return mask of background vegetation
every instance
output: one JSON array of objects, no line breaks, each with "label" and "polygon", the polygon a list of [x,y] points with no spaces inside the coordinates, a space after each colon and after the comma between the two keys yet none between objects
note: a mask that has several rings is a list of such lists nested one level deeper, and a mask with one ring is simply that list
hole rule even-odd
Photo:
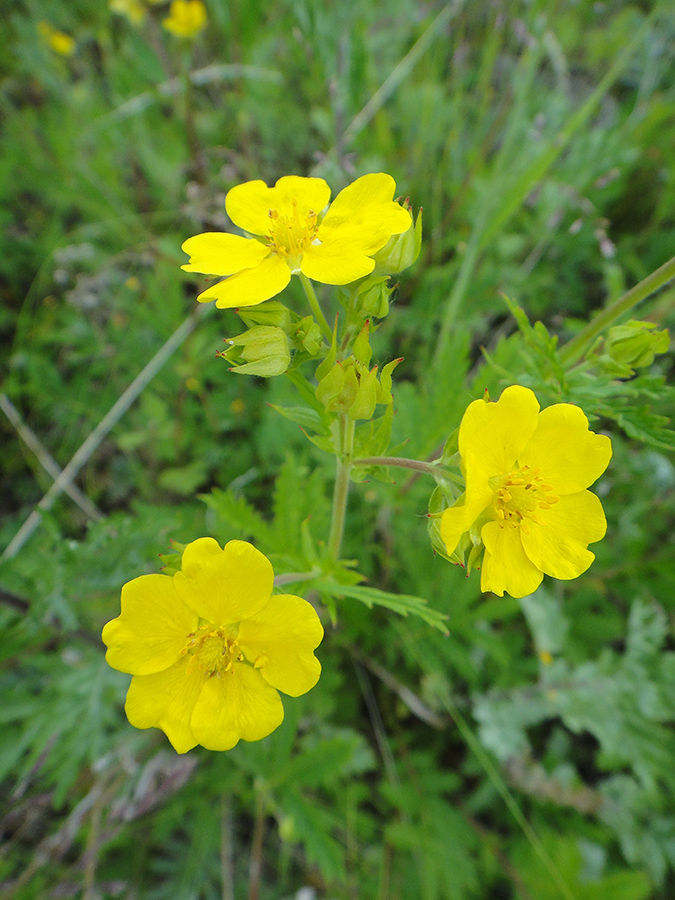
[{"label": "background vegetation", "polygon": [[[675,441],[666,424],[675,398],[663,385],[673,357],[666,353],[632,379],[588,363],[563,376],[547,334],[517,327],[501,291],[566,342],[590,315],[675,255],[675,25],[669,3],[548,0],[464,3],[207,0],[208,28],[191,44],[162,29],[166,6],[148,6],[140,23],[91,0],[6,0],[0,25],[0,216],[2,500],[0,584],[0,769],[1,815],[0,896],[8,898],[128,898],[132,900],[371,898],[375,900],[666,900],[675,894],[675,552]],[[379,360],[406,357],[396,372],[394,433],[409,456],[434,458],[470,400],[516,381],[534,387],[543,403],[574,399],[614,442],[613,464],[598,485],[610,526],[591,570],[575,583],[548,583],[526,601],[481,596],[478,581],[431,554],[424,517],[432,482],[419,477],[356,485],[351,498],[345,548],[376,588],[419,596],[446,616],[447,637],[421,620],[344,599],[319,651],[325,671],[316,690],[286,705],[286,722],[269,738],[222,755],[199,749],[179,758],[159,731],[136,732],[122,714],[128,677],[105,666],[99,628],[118,613],[120,584],[161,565],[156,555],[202,535],[251,539],[281,570],[306,551],[300,531],[325,541],[330,513],[333,461],[266,405],[292,398],[288,382],[233,376],[214,354],[242,326],[233,312],[194,309],[199,283],[180,271],[182,239],[227,225],[222,199],[230,187],[247,179],[319,174],[336,190],[368,171],[387,171],[424,216],[423,255],[402,280],[389,316],[373,340]],[[75,483],[88,502],[54,491],[34,532],[15,535],[54,481],[37,457],[64,468],[91,433]],[[644,303],[634,315],[673,327],[675,291],[671,286]],[[71,56],[56,51],[41,21],[75,38]],[[132,395],[124,392],[179,328],[174,343]],[[99,426],[121,396],[125,409]],[[29,450],[27,426],[41,445]]]}]

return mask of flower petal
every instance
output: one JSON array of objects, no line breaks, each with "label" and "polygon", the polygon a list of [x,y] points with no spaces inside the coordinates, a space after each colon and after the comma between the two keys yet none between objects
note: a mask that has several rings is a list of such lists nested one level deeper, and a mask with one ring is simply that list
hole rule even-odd
[{"label": "flower petal", "polygon": [[176,663],[189,635],[197,627],[198,619],[197,613],[184,603],[175,590],[173,578],[158,573],[139,577],[123,585],[121,597],[121,615],[105,625],[101,638],[107,647],[106,660],[111,667],[135,675],[146,675],[164,670]]},{"label": "flower petal", "polygon": [[[516,460],[536,429],[539,404],[533,391],[518,384],[505,389],[497,402],[474,401],[468,407],[461,422],[459,434],[459,452],[465,463],[469,454],[473,456],[474,466],[479,465],[489,476],[506,474],[512,469]],[[466,464],[468,482],[472,469]]]},{"label": "flower petal", "polygon": [[297,215],[301,220],[305,220],[308,215],[321,213],[330,200],[331,190],[327,183],[321,178],[294,176],[284,176],[279,179],[272,190],[274,197],[274,207],[281,215],[293,218]]},{"label": "flower petal", "polygon": [[134,726],[141,729],[156,727],[163,729],[177,753],[185,753],[198,743],[190,727],[190,721],[194,708],[204,684],[208,681],[208,676],[195,667],[191,673],[187,675],[187,665],[188,661],[185,657],[165,671],[149,675],[136,676],[132,679],[127,696],[125,709],[129,722]]},{"label": "flower petal", "polygon": [[238,640],[245,657],[251,662],[269,684],[291,696],[298,696],[310,690],[318,681],[321,671],[321,664],[312,652],[323,639],[323,628],[313,607],[305,600],[294,595],[274,595],[256,615],[242,621],[239,628]]},{"label": "flower petal", "polygon": [[266,683],[259,672],[246,664],[237,663],[231,672],[210,679],[205,683],[193,712],[191,722],[192,732],[199,743],[209,750],[228,750],[235,746],[239,739],[250,741],[260,740],[277,728],[283,720],[284,712],[278,692]]},{"label": "flower petal", "polygon": [[579,407],[565,402],[548,407],[539,413],[536,430],[518,458],[521,465],[527,464],[541,470],[542,477],[552,485],[556,494],[572,494],[583,490],[591,485],[607,468],[612,454],[611,441],[607,436],[589,431],[587,418]]},{"label": "flower petal", "polygon": [[217,308],[232,308],[256,305],[280,293],[289,283],[291,276],[290,268],[279,256],[271,255],[252,268],[242,269],[224,280],[211,286],[197,297],[198,302],[209,302],[215,300]]},{"label": "flower petal", "polygon": [[394,180],[390,175],[383,173],[373,173],[359,178],[340,192],[331,205],[322,223],[319,233],[320,237],[328,232],[348,226],[358,226],[366,237],[371,233],[371,241],[368,252],[375,252],[383,246],[392,234],[404,233],[411,225],[410,213],[393,200],[396,185]]},{"label": "flower petal", "polygon": [[481,590],[503,596],[504,592],[516,598],[524,597],[534,592],[543,579],[543,573],[526,555],[521,542],[522,529],[494,521],[485,524],[480,533],[486,547],[481,574]]},{"label": "flower petal", "polygon": [[210,232],[197,235],[186,240],[182,245],[182,250],[190,256],[189,263],[180,267],[186,271],[213,275],[226,276],[242,270],[257,266],[270,252],[269,248],[258,241],[227,233],[217,232]]},{"label": "flower petal", "polygon": [[325,284],[341,285],[350,283],[369,274],[376,264],[363,249],[363,240],[354,240],[338,232],[331,232],[322,244],[312,243],[305,249],[300,266],[302,272],[309,278]]},{"label": "flower petal", "polygon": [[185,549],[182,560],[182,571],[172,576],[179,596],[202,618],[215,625],[227,625],[255,615],[265,606],[271,594],[274,576],[271,564],[265,556],[249,543],[236,540],[228,542],[222,550],[213,538],[201,538],[189,544]]},{"label": "flower petal", "polygon": [[443,511],[440,522],[440,535],[445,544],[448,554],[452,554],[456,548],[462,535],[468,531],[480,510],[473,514],[471,508],[466,505],[466,493],[456,505]]},{"label": "flower petal", "polygon": [[525,552],[534,565],[546,573],[559,579],[567,580],[575,578],[588,569],[595,557],[586,545],[600,540],[606,534],[606,521],[601,503],[597,496],[587,490],[563,496],[549,510],[537,509],[537,518],[546,524],[540,525],[528,521],[529,534],[522,533],[522,542]]},{"label": "flower petal", "polygon": [[250,181],[232,188],[228,193],[226,199],[226,210],[231,220],[246,232],[259,235],[267,235],[270,230],[269,211],[275,209],[282,215],[294,215],[293,200],[295,200],[297,213],[304,218],[312,211],[317,214],[321,212],[330,199],[330,188],[323,179],[294,176],[285,176],[277,181],[275,187],[270,188],[261,180]]}]

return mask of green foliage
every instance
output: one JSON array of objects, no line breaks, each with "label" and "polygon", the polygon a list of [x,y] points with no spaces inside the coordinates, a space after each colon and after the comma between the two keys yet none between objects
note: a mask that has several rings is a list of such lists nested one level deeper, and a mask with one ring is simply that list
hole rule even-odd
[{"label": "green foliage", "polygon": [[[280,298],[239,312],[247,328],[283,329],[291,346],[291,368],[279,378],[236,378],[216,355],[242,328],[233,312],[201,310],[192,330],[94,449],[74,481],[103,516],[95,522],[62,493],[15,555],[0,562],[0,787],[3,809],[2,896],[25,900],[70,896],[186,900],[310,897],[318,899],[558,900],[565,884],[574,900],[669,900],[675,889],[675,656],[673,652],[675,493],[672,363],[665,330],[674,326],[672,286],[651,295],[595,335],[584,332],[592,319],[675,254],[674,24],[668,3],[445,5],[354,3],[207,3],[209,26],[193,46],[180,45],[161,27],[168,8],[144,3],[147,18],[138,26],[103,3],[34,0],[10,4],[0,23],[0,193],[2,392],[62,469],[146,365],[193,312],[201,278],[180,273],[182,241],[194,233],[230,229],[222,199],[233,184],[291,174],[324,176],[336,192],[362,173],[391,171],[422,224],[378,253],[378,269],[355,286],[318,295],[335,339],[323,338],[295,282]],[[342,560],[329,553],[338,420],[316,398],[316,389],[369,319],[368,331],[354,349],[365,386],[355,411],[354,455],[456,460],[456,428],[469,401],[516,382],[533,388],[541,404],[575,402],[613,442],[613,463],[594,488],[606,509],[609,530],[588,573],[576,581],[549,583],[523,601],[481,597],[478,578],[433,555],[424,526],[433,480],[418,472],[377,464],[353,467]],[[141,573],[174,571],[185,543],[205,535],[252,540],[320,611],[326,628],[320,684],[305,697],[284,699],[285,721],[268,739],[219,754],[199,749],[179,758],[157,730],[132,730],[122,712],[128,677],[105,666],[99,629],[119,612],[119,587]],[[53,482],[2,412],[3,549]],[[75,37],[75,55],[60,57],[37,30],[43,20]],[[288,348],[279,342],[271,369],[282,371]],[[476,743],[451,718],[459,710]]]}]

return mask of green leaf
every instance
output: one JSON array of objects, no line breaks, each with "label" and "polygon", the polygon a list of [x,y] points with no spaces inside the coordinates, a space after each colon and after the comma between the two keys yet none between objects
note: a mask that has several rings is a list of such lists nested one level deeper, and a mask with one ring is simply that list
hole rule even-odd
[{"label": "green leaf", "polygon": [[319,413],[315,410],[307,407],[286,407],[276,404],[269,404],[269,406],[284,417],[299,424],[304,429],[309,429],[323,436],[328,436],[330,432],[329,424],[326,416]]},{"label": "green leaf", "polygon": [[435,610],[428,608],[426,600],[412,595],[391,593],[374,588],[357,585],[350,586],[328,581],[315,582],[316,588],[336,598],[346,597],[360,601],[370,608],[374,606],[381,606],[391,610],[403,616],[415,615],[443,633],[448,633],[445,623],[447,616]]}]

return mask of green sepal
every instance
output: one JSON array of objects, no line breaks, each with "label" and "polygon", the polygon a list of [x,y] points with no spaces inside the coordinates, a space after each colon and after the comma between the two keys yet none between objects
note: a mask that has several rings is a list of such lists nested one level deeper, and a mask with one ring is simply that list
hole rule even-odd
[{"label": "green sepal", "polygon": [[389,299],[393,289],[387,286],[388,276],[369,276],[360,284],[357,292],[358,302],[358,310],[362,315],[371,316],[375,318],[383,318],[389,313]]},{"label": "green sepal", "polygon": [[348,412],[349,417],[354,420],[363,419],[370,419],[374,413],[377,402],[377,365],[372,370],[361,376],[354,402],[350,406]]},{"label": "green sepal", "polygon": [[369,333],[370,321],[366,320],[359,334],[354,341],[352,349],[352,354],[358,362],[367,367],[368,367],[372,356],[372,349],[369,342]]},{"label": "green sepal", "polygon": [[380,375],[380,380],[378,392],[378,398],[377,402],[381,404],[389,404],[393,403],[392,388],[392,374],[395,368],[403,361],[403,356],[391,361],[384,366]]},{"label": "green sepal", "polygon": [[172,576],[181,570],[183,553],[187,545],[179,543],[170,538],[170,542],[175,551],[163,554],[160,552],[159,557],[162,562],[162,573],[168,576]]},{"label": "green sepal", "polygon": [[250,328],[257,325],[274,326],[281,328],[286,331],[290,328],[292,319],[290,310],[278,300],[269,300],[251,307],[246,307],[235,310],[245,324]]},{"label": "green sepal", "polygon": [[374,255],[376,265],[373,271],[374,275],[384,274],[388,275],[397,274],[412,265],[417,259],[421,250],[422,234],[422,211],[421,208],[414,223],[411,215],[411,224],[407,231],[392,236],[384,247]]}]

